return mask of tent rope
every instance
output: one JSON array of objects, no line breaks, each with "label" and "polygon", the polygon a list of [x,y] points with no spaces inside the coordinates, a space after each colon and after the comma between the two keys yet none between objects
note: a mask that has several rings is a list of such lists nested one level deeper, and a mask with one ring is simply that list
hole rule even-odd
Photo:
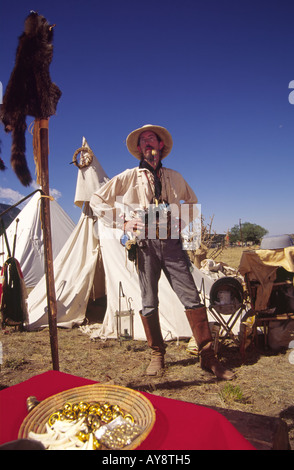
[{"label": "tent rope", "polygon": [[[51,201],[54,201],[54,198],[52,196],[43,194],[41,193],[39,198],[38,201],[39,202],[40,202],[42,198],[47,198]],[[40,217],[40,221],[42,230],[43,230],[43,226],[42,215],[41,210],[39,216]]]},{"label": "tent rope", "polygon": [[50,195],[41,194],[39,199],[44,198],[48,198],[52,201],[54,201],[54,197]]}]

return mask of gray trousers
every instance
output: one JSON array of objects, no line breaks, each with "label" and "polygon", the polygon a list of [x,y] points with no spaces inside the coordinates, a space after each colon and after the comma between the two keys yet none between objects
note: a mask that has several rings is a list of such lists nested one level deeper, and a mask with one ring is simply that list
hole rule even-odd
[{"label": "gray trousers", "polygon": [[185,308],[186,309],[197,308],[200,304],[200,297],[193,278],[189,268],[189,262],[187,253],[182,248],[182,244],[180,239],[156,239],[152,240],[143,240],[138,248],[138,265],[139,281],[142,299],[142,315],[147,315],[153,313],[158,307],[159,302],[158,297],[158,284],[162,270],[164,272],[172,288]]}]

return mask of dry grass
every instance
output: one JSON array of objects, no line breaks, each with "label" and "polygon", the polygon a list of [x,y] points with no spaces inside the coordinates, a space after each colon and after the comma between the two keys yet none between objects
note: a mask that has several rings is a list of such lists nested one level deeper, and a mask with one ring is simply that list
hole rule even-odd
[{"label": "dry grass", "polygon": [[[174,341],[168,343],[166,358],[166,368],[163,375],[155,377],[146,377],[144,372],[149,360],[150,351],[144,341],[124,341],[121,346],[117,340],[101,340],[91,341],[78,327],[71,330],[62,329],[58,331],[59,354],[60,371],[95,380],[124,386],[158,395],[212,407],[217,407],[283,418],[288,425],[290,442],[294,451],[294,408],[293,404],[294,368],[288,361],[288,352],[273,354],[252,347],[247,352],[244,363],[237,347],[233,342],[224,343],[220,350],[221,359],[237,374],[231,385],[217,380],[210,374],[201,369],[197,358],[187,353],[187,341],[182,340],[178,343]],[[1,335],[3,347],[3,363],[1,373],[0,388],[11,386],[27,379],[32,376],[52,369],[48,329],[38,332],[24,333],[12,331]]]},{"label": "dry grass", "polygon": [[[233,247],[225,247],[221,253],[216,257],[215,261],[217,262],[221,262],[235,269],[238,269],[242,255],[242,254],[244,250],[255,249],[260,248],[256,246],[248,247],[235,246]],[[209,251],[207,257],[209,258]]]},{"label": "dry grass", "polygon": [[[224,342],[220,348],[220,358],[237,374],[231,385],[217,380],[210,374],[201,369],[197,358],[187,353],[187,340],[168,342],[166,358],[166,368],[164,374],[153,378],[143,375],[148,362],[150,352],[145,341],[125,341],[121,344],[116,340],[101,340],[91,341],[78,327],[71,330],[58,329],[58,338],[60,371],[95,380],[129,387],[167,397],[213,407],[218,407],[282,418],[288,425],[291,448],[294,450],[294,410],[293,401],[294,379],[294,365],[290,364],[288,359],[289,351],[275,353],[263,350],[262,343],[257,347],[251,345],[243,362],[237,346],[232,341]],[[48,328],[38,332],[15,332],[12,328],[0,333],[3,350],[3,360],[0,378],[0,388],[11,386],[52,368]],[[225,249],[221,260],[231,265],[231,256],[238,262],[242,252],[242,248]]]}]

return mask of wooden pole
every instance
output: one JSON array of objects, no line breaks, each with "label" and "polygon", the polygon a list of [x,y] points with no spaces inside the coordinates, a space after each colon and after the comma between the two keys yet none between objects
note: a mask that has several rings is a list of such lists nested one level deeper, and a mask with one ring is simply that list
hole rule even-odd
[{"label": "wooden pole", "polygon": [[48,315],[49,329],[53,369],[59,371],[58,345],[57,332],[57,310],[54,278],[52,244],[50,210],[49,187],[48,155],[49,153],[49,119],[41,119],[39,122],[39,132],[40,156],[40,169],[39,167],[40,182],[43,194],[41,200],[41,212],[44,243],[45,270],[47,295]]}]

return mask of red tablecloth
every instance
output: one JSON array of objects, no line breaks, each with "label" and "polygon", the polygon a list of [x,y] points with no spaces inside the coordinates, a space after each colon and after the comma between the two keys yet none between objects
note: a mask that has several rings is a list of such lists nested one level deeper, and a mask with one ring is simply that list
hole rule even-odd
[{"label": "red tablecloth", "polygon": [[[156,422],[150,434],[137,450],[213,450],[254,450],[253,446],[242,436],[226,418],[216,411],[203,406],[157,396],[147,393],[143,393],[154,406],[156,414]],[[27,414],[26,405],[27,396],[36,396],[39,401],[55,394],[71,388],[95,383],[94,381],[55,371],[48,372],[35,376],[21,383],[2,390],[0,394],[0,444],[17,439],[20,426]]]}]

